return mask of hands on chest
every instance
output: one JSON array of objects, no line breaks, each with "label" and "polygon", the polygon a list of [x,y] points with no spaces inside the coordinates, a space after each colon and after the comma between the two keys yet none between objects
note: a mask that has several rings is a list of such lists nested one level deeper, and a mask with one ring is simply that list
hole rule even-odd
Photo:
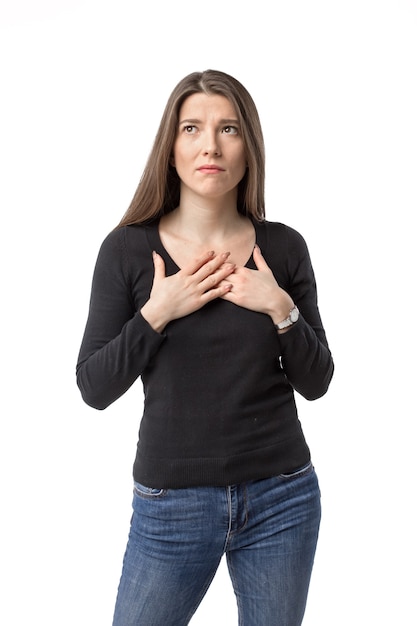
[{"label": "hands on chest", "polygon": [[150,297],[141,310],[142,315],[157,332],[161,332],[170,321],[189,315],[216,298],[222,298],[238,306],[269,315],[275,324],[286,318],[290,310],[294,305],[292,298],[280,287],[262,255],[259,246],[254,246],[253,257],[257,269],[255,270],[229,262],[229,252],[217,254],[211,251],[189,263],[172,276],[166,276],[165,264],[161,256],[154,251],[153,256],[155,274]]}]

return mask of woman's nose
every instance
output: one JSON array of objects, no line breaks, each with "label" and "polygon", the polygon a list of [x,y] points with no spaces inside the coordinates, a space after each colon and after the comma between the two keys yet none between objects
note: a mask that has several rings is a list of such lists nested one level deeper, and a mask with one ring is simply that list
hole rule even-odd
[{"label": "woman's nose", "polygon": [[207,133],[204,139],[203,148],[203,154],[210,155],[219,156],[221,153],[220,145],[219,144],[217,134],[213,132],[214,133]]}]

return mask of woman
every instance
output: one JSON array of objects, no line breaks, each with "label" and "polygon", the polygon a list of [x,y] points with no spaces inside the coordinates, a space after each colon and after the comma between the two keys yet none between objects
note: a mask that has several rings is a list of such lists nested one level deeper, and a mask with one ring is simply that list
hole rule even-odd
[{"label": "woman", "polygon": [[296,626],[302,623],[320,523],[320,495],[317,479],[297,415],[293,390],[312,401],[326,393],[334,368],[318,310],[314,276],[304,238],[288,226],[264,220],[264,146],[258,114],[250,94],[236,79],[224,73],[211,70],[186,76],[170,95],[147,165],[129,209],[118,226],[103,242],[94,274],[89,315],[77,365],[77,381],[85,402],[102,410],[128,390],[140,375],[144,386],[144,407],[134,468],[133,514],[114,616],[114,626],[182,626],[190,622],[225,553],[237,600],[241,626]]}]

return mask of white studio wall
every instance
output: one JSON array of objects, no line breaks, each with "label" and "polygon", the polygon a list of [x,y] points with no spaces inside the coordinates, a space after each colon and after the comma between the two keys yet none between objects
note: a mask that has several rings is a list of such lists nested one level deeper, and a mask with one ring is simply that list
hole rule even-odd
[{"label": "white studio wall", "polygon": [[[3,218],[1,251],[3,398],[0,440],[2,510],[0,547],[3,588],[0,622],[12,626],[35,622],[50,626],[110,624],[130,518],[131,474],[143,396],[140,382],[104,413],[85,407],[75,384],[75,363],[85,323],[93,268],[101,241],[120,219],[132,197],[151,146],[167,96],[185,74],[210,67],[231,73],[248,88],[258,106],[265,135],[267,155],[267,219],[289,223],[307,239],[317,278],[320,307],[337,368],[329,394],[313,404],[299,400],[299,412],[321,483],[323,503],[322,528],[304,626],[365,626],[388,623],[410,626],[417,620],[410,574],[416,557],[413,423],[416,417],[414,390],[416,341],[414,328],[416,175],[417,169],[417,4],[411,0],[252,2],[232,0],[200,5],[189,1],[146,3],[129,0],[0,0],[0,202]],[[238,612],[224,563],[191,625],[236,624]]]}]

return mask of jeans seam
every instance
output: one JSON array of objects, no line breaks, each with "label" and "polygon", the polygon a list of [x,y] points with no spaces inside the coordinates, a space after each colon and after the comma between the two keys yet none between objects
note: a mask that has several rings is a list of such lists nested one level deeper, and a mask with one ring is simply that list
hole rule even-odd
[{"label": "jeans seam", "polygon": [[227,552],[227,546],[230,546],[230,543],[233,538],[243,532],[247,528],[249,514],[248,513],[248,508],[247,487],[245,483],[239,486],[243,491],[244,520],[242,525],[234,530],[232,530],[232,522],[231,499],[231,491],[230,487],[227,487],[228,501],[228,510],[229,522],[226,537],[224,551]]}]

